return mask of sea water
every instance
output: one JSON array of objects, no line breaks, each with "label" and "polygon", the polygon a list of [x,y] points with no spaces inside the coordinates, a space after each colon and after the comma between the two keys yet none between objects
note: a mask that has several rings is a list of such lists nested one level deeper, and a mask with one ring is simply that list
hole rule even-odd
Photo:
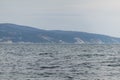
[{"label": "sea water", "polygon": [[120,45],[88,45],[80,44],[82,45],[72,44],[0,44],[0,80],[119,80],[120,78]]}]

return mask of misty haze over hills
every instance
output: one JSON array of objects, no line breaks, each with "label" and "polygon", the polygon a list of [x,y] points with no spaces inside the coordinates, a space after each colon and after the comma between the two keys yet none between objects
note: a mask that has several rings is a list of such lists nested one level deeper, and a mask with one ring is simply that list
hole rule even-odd
[{"label": "misty haze over hills", "polygon": [[120,38],[117,38],[104,35],[89,33],[83,32],[69,31],[53,30],[45,30],[34,28],[27,26],[18,25],[14,24],[7,23],[4,23],[0,24],[0,42],[11,43],[22,43],[26,42],[35,43],[66,43],[83,44],[119,44],[120,42]]}]

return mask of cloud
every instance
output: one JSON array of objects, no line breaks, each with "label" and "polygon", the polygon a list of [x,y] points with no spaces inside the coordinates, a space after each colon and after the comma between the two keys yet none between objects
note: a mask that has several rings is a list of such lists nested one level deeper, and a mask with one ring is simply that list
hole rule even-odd
[{"label": "cloud", "polygon": [[120,36],[119,32],[120,20],[120,1],[118,0],[0,0],[0,22],[7,22],[26,25],[32,26],[36,26],[40,28],[47,29],[56,29],[71,30],[75,30],[89,32],[106,34],[116,36]]}]

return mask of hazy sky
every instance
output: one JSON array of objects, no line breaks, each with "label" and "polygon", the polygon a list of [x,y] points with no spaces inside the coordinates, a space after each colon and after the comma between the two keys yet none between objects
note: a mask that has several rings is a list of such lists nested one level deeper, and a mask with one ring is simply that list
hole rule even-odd
[{"label": "hazy sky", "polygon": [[0,23],[13,23],[18,24],[31,26],[43,29],[62,30],[63,30],[82,31],[87,32],[97,33],[120,37],[120,0],[0,0]]}]

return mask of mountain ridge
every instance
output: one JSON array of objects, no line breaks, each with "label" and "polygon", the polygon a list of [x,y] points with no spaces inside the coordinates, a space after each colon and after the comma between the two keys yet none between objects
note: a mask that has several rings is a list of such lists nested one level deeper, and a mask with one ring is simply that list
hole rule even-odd
[{"label": "mountain ridge", "polygon": [[35,28],[28,26],[19,25],[10,23],[1,23],[0,26],[0,42],[8,42],[19,43],[23,42],[23,43],[27,42],[34,43],[66,43],[83,44],[119,44],[120,42],[120,38],[113,37],[105,35],[84,32],[75,31],[71,31],[55,30],[46,30]]}]

